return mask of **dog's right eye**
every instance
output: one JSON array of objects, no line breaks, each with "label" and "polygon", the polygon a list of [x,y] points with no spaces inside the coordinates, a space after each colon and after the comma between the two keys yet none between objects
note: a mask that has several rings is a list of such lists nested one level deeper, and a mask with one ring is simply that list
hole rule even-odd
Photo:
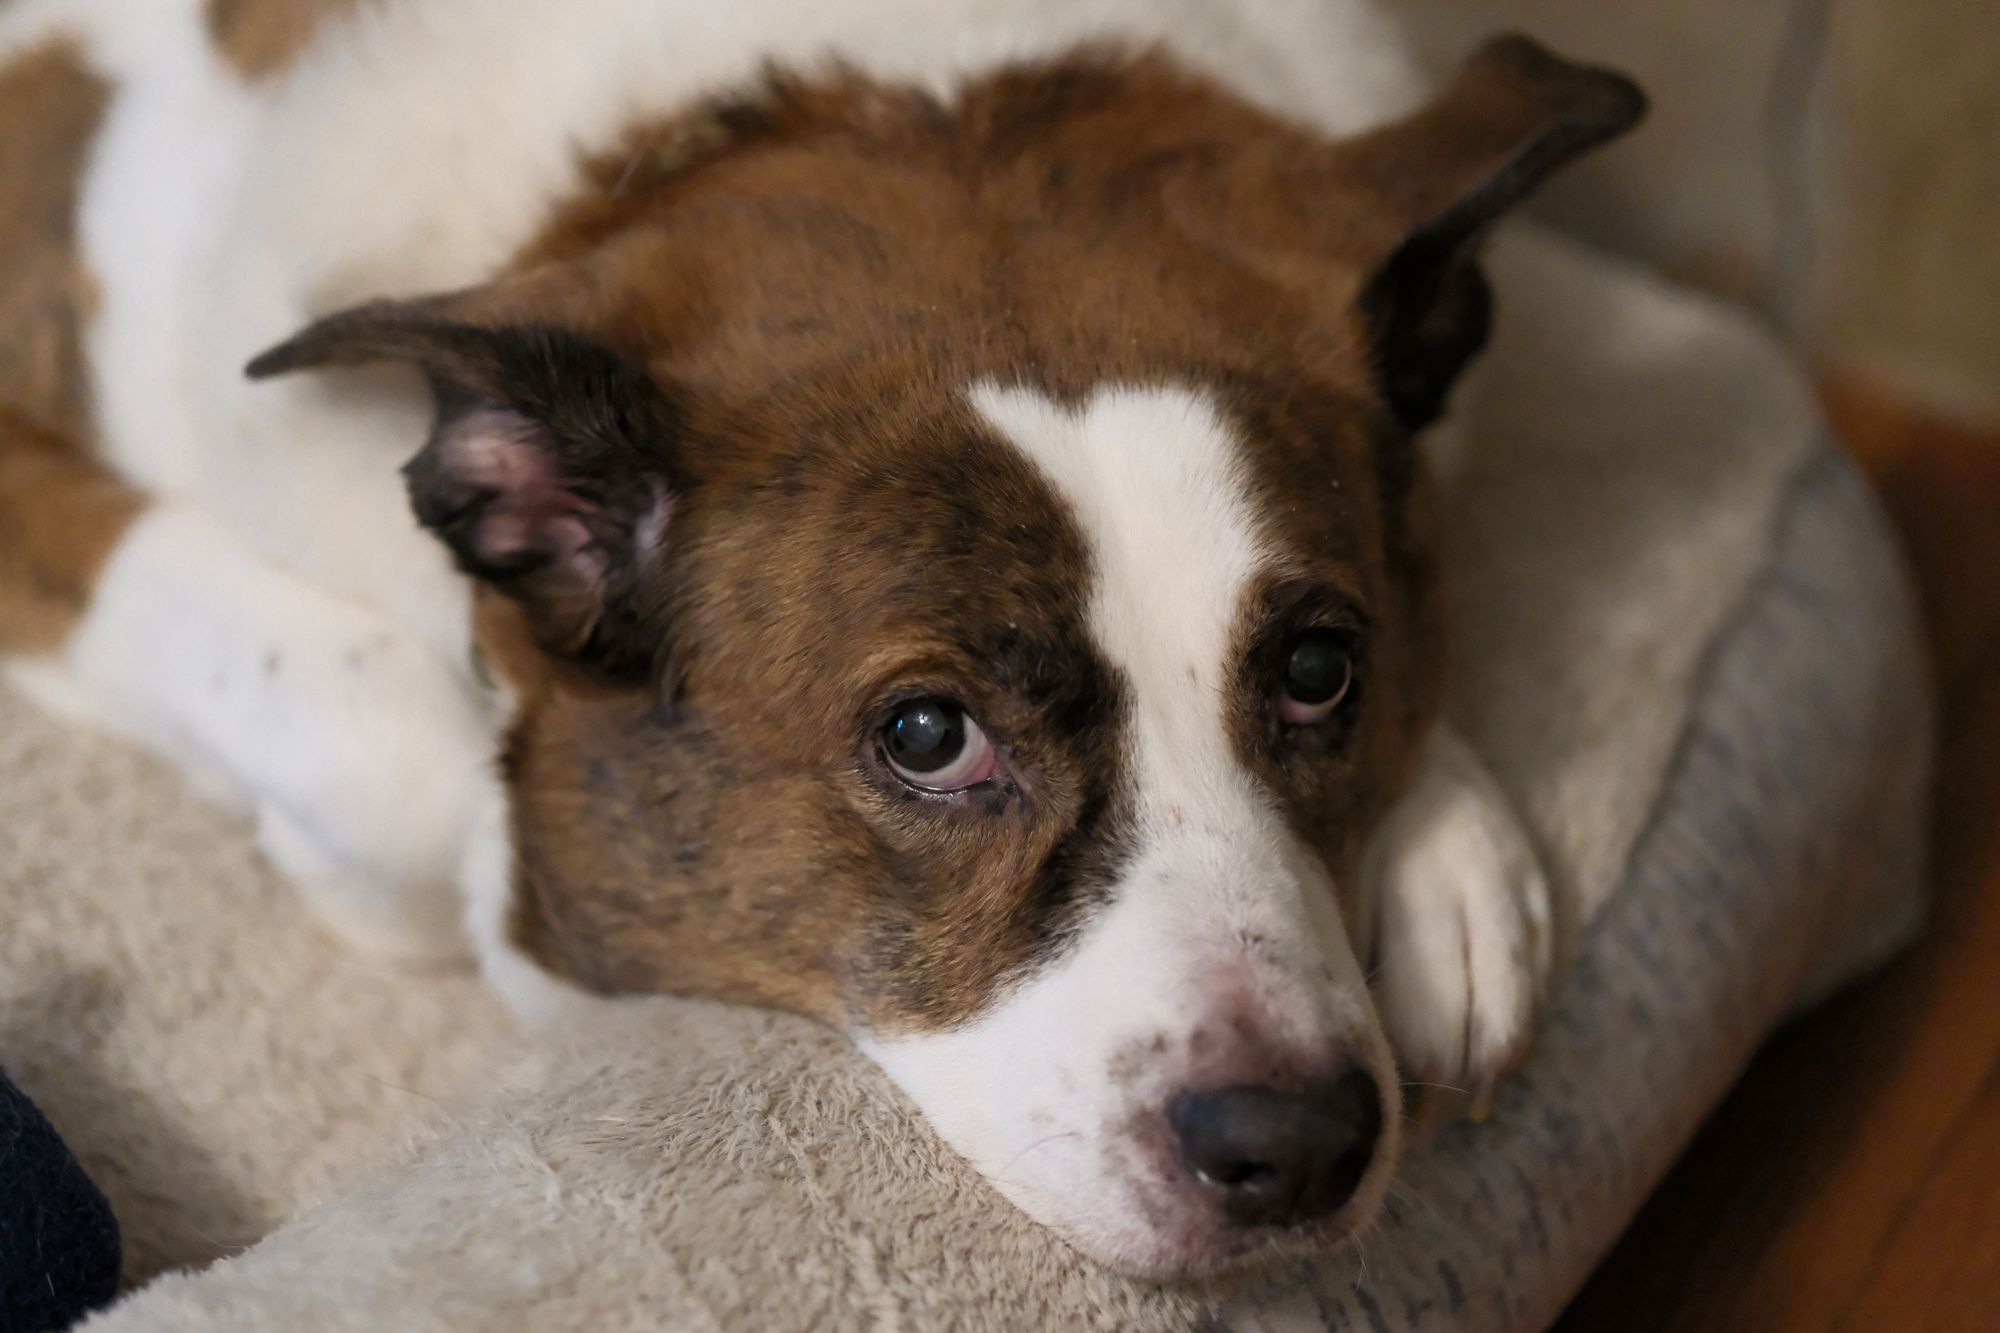
[{"label": "dog's right eye", "polygon": [[991,743],[975,721],[954,701],[925,697],[899,705],[881,731],[881,745],[890,768],[904,783],[925,791],[952,792],[966,789],[992,778],[999,764]]}]

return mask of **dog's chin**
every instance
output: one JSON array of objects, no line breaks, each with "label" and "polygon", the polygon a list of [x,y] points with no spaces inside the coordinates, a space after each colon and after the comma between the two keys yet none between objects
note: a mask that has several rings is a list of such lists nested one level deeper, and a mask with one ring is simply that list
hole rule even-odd
[{"label": "dog's chin", "polygon": [[1349,1202],[1331,1217],[1293,1227],[1236,1227],[1209,1216],[1194,1216],[1162,1226],[1137,1220],[1129,1230],[1075,1229],[1046,1218],[1036,1217],[1085,1258],[1124,1277],[1163,1284],[1194,1284],[1221,1295],[1287,1261],[1327,1254],[1351,1242],[1375,1222],[1387,1195],[1390,1171],[1374,1170]]},{"label": "dog's chin", "polygon": [[1225,1292],[1289,1260],[1328,1253],[1350,1242],[1371,1222],[1374,1210],[1349,1209],[1339,1217],[1294,1228],[1256,1228],[1208,1227],[1171,1235],[1153,1234],[1120,1238],[1069,1236],[1064,1238],[1089,1260],[1124,1277],[1162,1284],[1195,1284]]}]

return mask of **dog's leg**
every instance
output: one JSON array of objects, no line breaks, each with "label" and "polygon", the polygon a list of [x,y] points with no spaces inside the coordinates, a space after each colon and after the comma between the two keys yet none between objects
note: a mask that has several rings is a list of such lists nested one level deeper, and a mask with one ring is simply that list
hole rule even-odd
[{"label": "dog's leg", "polygon": [[1374,994],[1406,1082],[1418,1086],[1430,1115],[1467,1102],[1475,1119],[1484,1114],[1498,1079],[1524,1057],[1553,960],[1550,890],[1538,855],[1516,812],[1476,754],[1450,729],[1441,726],[1432,738],[1415,782],[1379,831],[1368,858],[1367,890],[1374,895]]},{"label": "dog's leg", "polygon": [[362,944],[405,957],[455,956],[463,952],[454,882],[466,821],[482,784],[492,782],[493,724],[469,679],[383,615],[330,595],[253,557],[207,517],[172,503],[146,503],[77,454],[0,439],[0,635],[10,678],[50,704],[108,723],[164,751],[213,794],[231,797],[255,815],[265,851],[332,925]]}]

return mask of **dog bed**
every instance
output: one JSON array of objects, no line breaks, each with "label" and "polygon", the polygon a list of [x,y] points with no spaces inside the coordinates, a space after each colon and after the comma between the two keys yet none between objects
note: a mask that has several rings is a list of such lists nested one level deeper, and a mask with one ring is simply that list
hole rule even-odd
[{"label": "dog bed", "polygon": [[1528,1330],[1551,1320],[1775,1021],[1903,941],[1915,924],[1928,718],[1909,602],[1890,540],[1866,492],[1825,438],[1799,374],[1744,316],[1525,226],[1495,244],[1500,323],[1486,368],[1457,406],[1470,436],[1454,465],[1447,526],[1455,605],[1453,715],[1521,805],[1550,865],[1573,950],[1528,1066],[1505,1084],[1489,1119],[1448,1129],[1412,1153],[1385,1218],[1357,1247],[1294,1259],[1223,1291],[1129,1283],[1095,1269],[1001,1201],[837,1034],[796,1018],[671,998],[608,1002],[551,1041],[517,1034],[473,976],[409,974],[352,954],[318,931],[230,816],[188,794],[156,762],[0,697],[0,1057],[71,1144],[119,1214],[130,1295],[85,1325],[98,1333],[258,1329],[1183,1328]]}]

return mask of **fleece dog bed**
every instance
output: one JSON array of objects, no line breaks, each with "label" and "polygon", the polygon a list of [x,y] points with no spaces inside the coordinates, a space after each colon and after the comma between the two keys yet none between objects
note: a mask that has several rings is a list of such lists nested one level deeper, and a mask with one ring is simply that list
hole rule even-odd
[{"label": "fleece dog bed", "polygon": [[182,789],[156,762],[0,699],[0,1060],[67,1138],[119,1213],[131,1295],[86,1325],[97,1333],[256,1329],[1029,1328],[1534,1329],[1553,1317],[1774,1021],[1904,939],[1914,924],[1927,720],[1909,604],[1890,542],[1866,494],[1824,438],[1798,373],[1740,315],[1527,228],[1498,242],[1491,263],[1502,303],[1488,366],[1457,405],[1470,438],[1453,464],[1447,551],[1455,583],[1453,716],[1519,802],[1549,860],[1571,954],[1527,1068],[1506,1083],[1488,1121],[1452,1127],[1412,1153],[1386,1219],[1358,1247],[1294,1260],[1225,1290],[1162,1289],[1097,1271],[999,1199],[838,1035],[797,1018],[671,999],[602,1003],[591,1020],[540,1040],[515,1032],[473,976],[404,973],[341,950],[258,860],[242,827]]}]

